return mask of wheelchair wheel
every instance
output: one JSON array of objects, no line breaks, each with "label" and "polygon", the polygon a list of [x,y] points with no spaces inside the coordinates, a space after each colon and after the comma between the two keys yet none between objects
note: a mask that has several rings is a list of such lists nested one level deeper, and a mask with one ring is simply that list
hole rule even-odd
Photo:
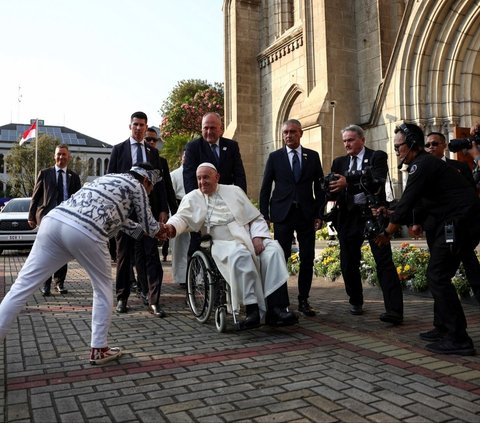
[{"label": "wheelchair wheel", "polygon": [[227,316],[226,308],[225,306],[221,306],[216,308],[215,313],[215,322],[216,328],[219,333],[223,333],[225,331],[226,327],[226,314]]},{"label": "wheelchair wheel", "polygon": [[187,285],[188,303],[194,315],[199,322],[204,323],[208,320],[213,309],[214,297],[214,283],[212,279],[212,275],[210,269],[210,262],[206,255],[201,251],[196,251],[192,256],[188,265],[187,272]]}]

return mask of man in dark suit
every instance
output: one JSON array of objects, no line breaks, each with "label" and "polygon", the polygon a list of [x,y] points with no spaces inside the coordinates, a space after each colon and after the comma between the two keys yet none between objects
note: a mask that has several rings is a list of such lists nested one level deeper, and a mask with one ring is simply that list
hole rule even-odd
[{"label": "man in dark suit", "polygon": [[[454,168],[469,181],[473,188],[476,189],[476,185],[473,176],[472,172],[466,163],[447,158],[444,153],[447,146],[445,137],[442,133],[436,132],[432,132],[427,135],[427,139],[425,145],[425,150],[434,156],[445,161],[450,166]],[[462,252],[462,261],[467,279],[478,302],[480,302],[480,264],[474,249]]]},{"label": "man in dark suit", "polygon": [[[177,212],[178,205],[170,174],[170,172],[167,160],[161,156],[159,158],[161,163],[163,179],[165,186],[167,201],[170,213],[171,216]],[[157,147],[159,139],[157,131],[154,127],[149,127],[147,130],[145,140],[151,147],[156,148],[160,151],[161,145],[160,148]],[[163,242],[162,249],[163,261],[167,260],[169,245],[168,239]]]},{"label": "man in dark suit", "polygon": [[[28,224],[33,228],[40,224],[43,217],[51,210],[63,201],[67,199],[81,188],[81,184],[79,176],[74,172],[67,168],[71,158],[67,144],[61,144],[56,147],[54,156],[55,162],[55,166],[41,170],[38,175],[32,196],[32,199],[29,211]],[[68,268],[67,263],[54,273],[55,287],[58,293],[65,294],[68,292],[64,287],[65,280]],[[51,289],[52,277],[50,276],[45,283],[41,291],[44,296],[51,296]]]},{"label": "man in dark suit", "polygon": [[186,193],[198,188],[196,174],[196,170],[201,163],[208,162],[214,164],[220,174],[220,179],[219,183],[227,185],[233,184],[238,186],[246,192],[247,188],[246,176],[238,144],[236,141],[221,137],[223,133],[221,117],[216,113],[211,112],[204,115],[202,121],[202,137],[189,142],[186,146],[185,153],[185,161],[183,167],[183,172],[185,192]]},{"label": "man in dark suit", "polygon": [[[319,156],[316,151],[305,148],[300,145],[300,140],[303,134],[301,123],[297,120],[291,119],[283,123],[282,132],[283,139],[286,146],[270,154],[267,161],[260,193],[260,210],[268,223],[273,222],[274,226],[274,236],[283,249],[286,261],[290,257],[293,237],[295,230],[299,246],[300,266],[298,280],[298,311],[307,316],[314,316],[315,312],[309,304],[308,299],[313,277],[313,264],[315,252],[315,231],[321,228],[325,195],[321,187],[323,172]],[[273,182],[275,186],[272,193]]]},{"label": "man in dark suit", "polygon": [[[364,239],[364,231],[366,219],[364,212],[368,207],[366,194],[372,194],[365,191],[365,187],[360,185],[358,177],[353,177],[351,172],[364,170],[370,168],[373,176],[378,182],[374,188],[375,194],[381,202],[385,200],[385,183],[388,171],[387,154],[381,150],[375,151],[365,147],[365,138],[363,129],[356,125],[350,125],[342,130],[342,137],[347,155],[334,159],[330,172],[335,174],[338,179],[329,183],[331,199],[336,200],[336,218],[333,223],[337,231],[340,247],[340,259],[342,274],[351,307],[349,312],[354,315],[359,315],[363,313],[363,291],[360,271],[361,249]],[[377,274],[383,294],[386,312],[380,315],[380,320],[394,324],[400,324],[403,320],[403,296],[402,289],[392,257],[390,242],[383,247],[378,247],[373,240],[368,240],[377,266]]]},{"label": "man in dark suit", "polygon": [[[153,168],[161,170],[161,167],[158,150],[145,144],[144,140],[147,129],[147,115],[142,112],[134,112],[131,117],[130,125],[131,135],[129,139],[113,147],[109,162],[108,173],[121,173],[128,172],[133,164],[147,162],[151,164]],[[116,312],[121,313],[128,312],[127,304],[130,293],[130,270],[133,263],[135,240],[121,231],[117,236],[117,263],[116,286],[117,303]],[[150,313],[158,317],[164,317],[165,313],[159,306],[160,291],[163,272],[158,252],[158,243],[152,238],[145,250],[147,263],[148,299]],[[149,196],[150,204],[153,216],[159,221],[165,221],[168,217],[168,209],[165,192],[165,185],[159,181],[154,187],[152,192]],[[148,243],[148,236],[143,239]],[[135,221],[135,216],[130,217]]]}]

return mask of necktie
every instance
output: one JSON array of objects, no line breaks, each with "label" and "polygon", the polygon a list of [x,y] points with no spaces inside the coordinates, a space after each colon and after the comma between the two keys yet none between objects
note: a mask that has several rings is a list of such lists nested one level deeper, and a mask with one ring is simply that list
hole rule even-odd
[{"label": "necktie", "polygon": [[301,174],[300,162],[298,157],[298,153],[296,150],[292,150],[293,155],[292,160],[292,169],[295,181],[296,182],[298,182],[300,178]]},{"label": "necktie", "polygon": [[142,144],[138,142],[137,143],[137,150],[136,154],[137,158],[136,159],[136,163],[134,164],[140,163],[144,162],[143,161]]},{"label": "necktie", "polygon": [[57,187],[57,205],[59,205],[63,200],[64,202],[64,191],[63,174],[63,170],[61,169],[58,170]]},{"label": "necktie", "polygon": [[350,171],[356,171],[357,169],[357,156],[352,156],[352,162],[351,166]]},{"label": "necktie", "polygon": [[213,151],[215,158],[217,166],[219,162],[219,156],[217,146],[218,148],[217,144],[211,144],[212,153]]}]

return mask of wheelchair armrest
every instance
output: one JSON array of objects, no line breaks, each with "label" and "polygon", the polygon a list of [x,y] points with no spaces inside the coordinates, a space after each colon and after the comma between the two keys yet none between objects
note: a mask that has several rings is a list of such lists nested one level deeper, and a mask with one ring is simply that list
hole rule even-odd
[{"label": "wheelchair armrest", "polygon": [[200,244],[201,248],[205,249],[209,251],[211,250],[211,248],[213,241],[211,235],[207,234],[205,235],[203,235],[200,240]]}]

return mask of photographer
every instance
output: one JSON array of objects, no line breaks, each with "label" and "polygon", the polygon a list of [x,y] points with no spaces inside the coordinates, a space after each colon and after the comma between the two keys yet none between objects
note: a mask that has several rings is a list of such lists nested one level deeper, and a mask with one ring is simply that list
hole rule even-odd
[{"label": "photographer", "polygon": [[[385,202],[385,183],[388,171],[387,154],[382,151],[375,151],[365,147],[364,129],[356,125],[349,125],[341,131],[344,144],[347,155],[336,158],[333,162],[331,170],[334,176],[328,185],[329,199],[336,201],[336,209],[332,223],[337,231],[340,245],[340,255],[341,269],[350,304],[350,314],[359,315],[363,313],[363,290],[360,272],[361,248],[364,241],[366,224],[376,223],[372,218],[370,208],[379,204],[371,204],[372,196],[375,202]],[[383,295],[386,312],[380,315],[380,320],[388,323],[399,324],[403,322],[403,296],[402,289],[395,266],[392,259],[392,253],[390,243],[382,247],[377,246],[370,235],[369,243],[377,266],[377,273]],[[369,176],[365,184],[362,177],[356,176],[368,172]]]},{"label": "photographer", "polygon": [[407,163],[409,175],[403,194],[390,218],[391,221],[383,234],[378,236],[375,241],[379,245],[388,244],[392,234],[403,224],[409,223],[414,209],[421,204],[426,214],[426,220],[419,222],[413,222],[413,231],[420,231],[418,224],[425,224],[425,230],[430,252],[430,258],[427,270],[428,284],[434,300],[434,329],[420,334],[420,339],[432,342],[426,345],[426,349],[434,353],[445,354],[473,355],[475,352],[472,341],[466,331],[467,325],[462,306],[451,281],[466,251],[470,251],[477,245],[480,238],[480,202],[470,184],[457,170],[424,151],[424,132],[415,124],[403,124],[395,129],[394,148],[401,164]]}]

